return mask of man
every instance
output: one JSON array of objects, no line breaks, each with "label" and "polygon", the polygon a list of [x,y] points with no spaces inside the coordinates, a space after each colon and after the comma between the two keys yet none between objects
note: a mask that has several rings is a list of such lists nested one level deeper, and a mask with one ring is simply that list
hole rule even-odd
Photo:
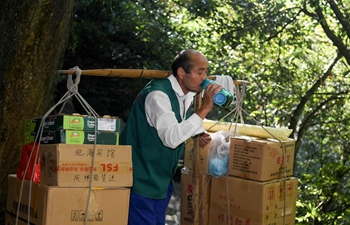
[{"label": "man", "polygon": [[195,95],[202,90],[201,83],[207,78],[208,62],[203,54],[195,50],[188,49],[180,52],[174,59],[172,66],[173,75],[164,79],[152,80],[140,91],[133,104],[129,117],[120,137],[120,144],[132,146],[133,174],[133,185],[130,197],[129,220],[129,225],[165,225],[165,214],[172,192],[172,179],[177,169],[178,161],[184,152],[184,142],[189,138],[196,135],[200,135],[200,145],[204,146],[209,143],[211,139],[202,126],[202,121],[211,110],[213,106],[213,97],[216,92],[220,91],[222,87],[217,84],[211,84],[207,87],[203,97],[202,105],[190,116],[187,112]]}]

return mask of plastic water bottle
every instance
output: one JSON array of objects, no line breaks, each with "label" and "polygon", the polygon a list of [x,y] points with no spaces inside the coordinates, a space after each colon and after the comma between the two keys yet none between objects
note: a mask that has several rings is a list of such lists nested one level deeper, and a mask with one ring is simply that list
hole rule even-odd
[{"label": "plastic water bottle", "polygon": [[[221,90],[214,95],[214,103],[219,106],[224,108],[228,106],[232,101],[233,99],[233,95],[225,89],[223,87]],[[201,87],[205,90],[207,86],[211,83],[213,83],[217,84],[216,82],[211,80],[207,78],[202,82]]]}]

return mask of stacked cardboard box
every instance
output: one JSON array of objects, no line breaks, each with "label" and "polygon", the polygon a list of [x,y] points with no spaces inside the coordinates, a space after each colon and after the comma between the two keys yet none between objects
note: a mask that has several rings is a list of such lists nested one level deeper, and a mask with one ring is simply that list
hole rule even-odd
[{"label": "stacked cardboard box", "polygon": [[270,225],[268,224],[283,225],[284,219],[286,225],[291,225],[295,224],[295,217],[297,190],[297,186],[298,180],[295,178],[287,178],[286,183],[281,180],[274,180],[266,182],[261,182],[231,176],[227,177],[215,178],[212,179],[211,187],[209,223],[210,225],[229,224]]},{"label": "stacked cardboard box", "polygon": [[[180,211],[181,217],[181,225],[191,225],[194,223],[193,218],[193,202],[195,197],[200,198],[201,205],[200,206],[200,210],[203,214],[207,215],[209,212],[210,184],[210,176],[207,174],[199,174],[198,184],[201,188],[199,189],[202,190],[199,194],[199,196],[194,196],[194,190],[193,192],[194,187],[192,178],[193,174],[192,171],[187,168],[183,168],[181,172],[181,213]],[[203,225],[208,224],[208,220],[206,219],[203,221],[201,221]]]},{"label": "stacked cardboard box", "polygon": [[[90,193],[88,188],[65,187],[49,186],[31,182],[25,180],[21,181],[14,175],[10,175],[6,211],[6,225],[24,225],[28,224],[37,225],[81,225],[85,224],[86,212],[87,205],[89,205],[89,211],[87,220],[89,225],[106,224],[106,225],[127,224],[129,198],[130,188],[94,188]],[[90,194],[90,202],[87,201]]]},{"label": "stacked cardboard box", "polygon": [[[281,142],[271,139],[266,139],[249,136],[236,136],[231,138],[228,171],[228,175],[220,178],[211,177],[211,181],[209,187],[209,193],[210,197],[206,200],[209,207],[208,220],[206,224],[215,225],[230,224],[243,224],[256,225],[279,224],[294,225],[298,182],[297,178],[292,177],[293,171],[295,139],[287,139]],[[200,158],[199,172],[204,176],[209,176],[209,171],[208,167],[210,148],[208,144],[205,148],[199,148],[197,153]],[[184,161],[184,165],[191,170],[193,163],[193,140],[188,140],[186,147]],[[182,212],[186,212],[183,208],[187,205],[181,202]],[[188,179],[189,174],[183,174],[182,178]],[[181,220],[187,219],[183,213],[182,213]],[[186,187],[181,191],[186,193]]]},{"label": "stacked cardboard box", "polygon": [[[120,146],[115,143],[106,145],[98,144],[71,144],[65,143],[45,144],[41,141],[40,150],[40,184],[24,180],[18,179],[16,175],[9,175],[6,221],[6,225],[19,224],[48,225],[83,225],[87,221],[90,225],[99,224],[110,225],[121,224],[127,224],[129,205],[130,188],[132,184],[132,171],[131,146]],[[88,129],[95,129],[94,125],[82,129],[81,124],[85,126],[92,123],[86,122],[87,117],[79,117],[83,123],[79,123],[75,116],[59,115],[56,123],[48,123],[44,122],[44,130],[53,125],[55,129],[60,129],[68,131],[92,131]],[[26,129],[36,133],[40,128],[37,124],[41,119],[26,120]],[[114,129],[102,132],[120,132],[116,120],[110,120],[114,125],[102,126],[102,129]],[[98,124],[102,125],[105,121],[99,120]],[[97,130],[102,130],[100,125]]]},{"label": "stacked cardboard box", "polygon": [[[209,174],[208,165],[210,146],[209,144],[203,148],[199,148],[196,156],[200,158],[198,167],[199,171],[198,185],[200,185],[202,191],[198,196],[194,196],[193,174],[193,170],[194,142],[193,138],[189,138],[186,142],[185,148],[184,159],[184,167],[181,171],[181,211],[180,215],[181,225],[190,225],[194,223],[193,219],[194,215],[193,208],[193,202],[196,198],[200,198],[201,205],[199,206],[201,213],[204,213],[205,215],[209,215],[210,192],[211,190],[210,176]],[[208,217],[204,219],[206,220],[200,221],[205,225],[209,225]]]},{"label": "stacked cardboard box", "polygon": [[263,182],[278,179],[284,178],[285,172],[287,177],[292,176],[293,172],[295,141],[296,140],[288,138],[280,143],[279,141],[272,139],[262,139],[254,137],[244,136],[236,136],[231,139],[228,173],[230,175]]},{"label": "stacked cardboard box", "polygon": [[[210,224],[235,224],[236,222],[253,225],[268,224],[280,224],[293,225],[295,222],[295,215],[298,179],[292,177],[293,171],[295,140],[289,139],[281,142],[270,139],[262,139],[253,137],[241,136],[231,138],[230,152],[228,170],[228,179],[222,178],[212,178],[212,190],[210,200]],[[227,192],[219,193],[213,190],[227,190]]]}]

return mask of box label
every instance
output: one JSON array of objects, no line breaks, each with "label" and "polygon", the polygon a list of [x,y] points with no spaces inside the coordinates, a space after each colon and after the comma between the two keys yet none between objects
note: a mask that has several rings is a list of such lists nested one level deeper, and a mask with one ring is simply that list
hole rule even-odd
[{"label": "box label", "polygon": [[96,148],[92,145],[68,145],[64,144],[52,145],[40,145],[41,183],[45,185],[51,185],[63,187],[88,187],[91,181],[94,186],[125,187],[129,187],[132,186],[132,167],[131,146],[96,145]]},{"label": "box label", "polygon": [[280,142],[264,139],[251,138],[251,140],[243,139],[235,137],[236,138],[231,138],[230,156],[228,174],[230,175],[258,181],[265,181],[282,178],[285,172],[287,176],[292,176],[293,171],[295,140],[293,138],[283,142],[283,149]]},{"label": "box label", "polygon": [[[81,222],[86,220],[86,210],[71,210],[71,222]],[[92,210],[94,211],[90,211],[89,214],[87,221],[91,222],[95,221],[99,222],[103,222],[103,210]]]}]

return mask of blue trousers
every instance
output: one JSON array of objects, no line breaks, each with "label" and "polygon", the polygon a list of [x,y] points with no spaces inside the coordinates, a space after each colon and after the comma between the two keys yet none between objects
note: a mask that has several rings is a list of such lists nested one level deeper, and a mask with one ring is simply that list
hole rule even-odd
[{"label": "blue trousers", "polygon": [[173,188],[172,184],[170,184],[168,190],[167,198],[163,199],[152,199],[144,197],[133,192],[130,193],[130,199],[129,214],[128,225],[165,225],[165,215],[167,207],[171,197]]}]

